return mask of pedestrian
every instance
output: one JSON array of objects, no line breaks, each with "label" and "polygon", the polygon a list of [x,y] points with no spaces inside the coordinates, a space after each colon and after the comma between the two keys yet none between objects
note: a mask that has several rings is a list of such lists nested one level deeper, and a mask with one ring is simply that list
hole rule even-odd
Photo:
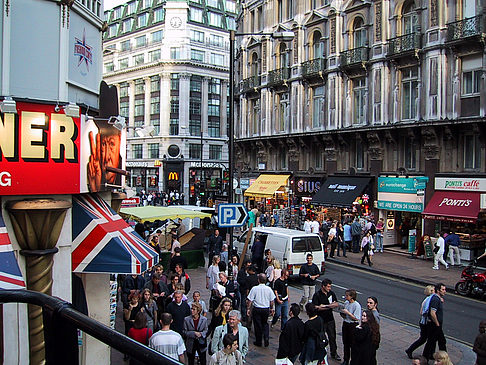
[{"label": "pedestrian", "polygon": [[266,267],[264,272],[267,278],[267,285],[270,285],[268,286],[272,287],[274,279],[274,257],[270,255],[271,256],[266,256]]},{"label": "pedestrian", "polygon": [[337,234],[336,223],[333,222],[331,225],[331,228],[330,228],[328,233],[327,244],[330,244],[330,251],[329,255],[332,259],[334,257],[334,253],[336,249],[337,243]]},{"label": "pedestrian", "polygon": [[189,307],[191,307],[193,303],[197,303],[201,305],[202,312],[201,313],[202,315],[206,317],[208,310],[205,301],[201,299],[201,293],[197,290],[193,292],[193,300],[189,302],[188,303]]},{"label": "pedestrian", "polygon": [[377,230],[376,237],[376,251],[379,252],[383,253],[383,241],[384,223],[384,219],[382,218],[380,218],[376,225],[376,232]]},{"label": "pedestrian", "polygon": [[168,313],[162,313],[161,317],[161,321],[162,329],[157,332],[150,338],[149,343],[149,347],[157,351],[182,363],[185,363],[184,357],[184,353],[186,349],[182,338],[180,334],[170,329],[172,321],[172,315]]},{"label": "pedestrian", "polygon": [[174,250],[175,254],[174,257],[171,258],[170,263],[170,271],[172,272],[176,272],[175,266],[178,264],[182,265],[183,270],[187,269],[188,266],[187,261],[185,257],[181,256],[181,248],[177,246]]},{"label": "pedestrian", "polygon": [[184,294],[188,294],[191,288],[191,283],[189,275],[185,272],[183,267],[183,263],[177,263],[175,266],[175,274],[178,278],[178,282],[182,284],[184,287]]},{"label": "pedestrian", "polygon": [[[128,337],[129,337],[138,342],[144,344],[142,345],[148,346],[149,340],[153,333],[151,329],[147,327],[147,318],[146,314],[142,312],[138,312],[135,317],[135,322],[134,320],[133,326],[128,332]],[[130,357],[129,365],[143,365],[144,363]]]},{"label": "pedestrian", "polygon": [[442,282],[435,285],[435,295],[431,297],[429,304],[427,328],[427,341],[422,354],[429,360],[432,360],[436,344],[437,342],[440,351],[447,351],[446,346],[446,340],[443,331],[443,302],[446,291],[446,287]]},{"label": "pedestrian", "polygon": [[250,304],[248,309],[247,314],[252,316],[255,330],[255,336],[256,340],[254,343],[255,346],[260,347],[262,346],[262,336],[265,348],[269,346],[269,329],[268,320],[269,314],[274,315],[274,306],[275,294],[269,287],[265,285],[266,281],[266,276],[262,273],[258,275],[258,280],[259,284],[251,289],[247,297]]},{"label": "pedestrian", "polygon": [[228,298],[232,301],[232,306],[234,307],[236,303],[236,289],[233,280],[229,280],[227,275],[224,271],[219,273],[219,278],[220,280],[216,286],[217,290],[214,290],[214,292],[220,299],[224,298]]},{"label": "pedestrian", "polygon": [[[449,257],[451,266],[455,266],[456,261],[458,266],[461,266],[461,260],[459,247],[461,243],[460,238],[455,232],[451,232],[445,239],[445,244],[449,247],[448,252]],[[454,260],[454,256],[456,256],[457,260]]]},{"label": "pedestrian", "polygon": [[237,339],[233,335],[228,333],[223,338],[223,344],[224,348],[217,352],[212,355],[210,361],[210,365],[243,365],[243,358],[238,348],[238,343]]},{"label": "pedestrian", "polygon": [[149,289],[157,305],[159,315],[165,311],[165,302],[168,295],[170,294],[168,286],[161,281],[161,275],[156,268],[156,271],[151,275],[151,280],[146,282],[144,289]]},{"label": "pedestrian", "polygon": [[445,241],[441,232],[438,232],[437,235],[438,239],[434,246],[434,264],[433,269],[435,270],[439,270],[439,262],[445,266],[446,270],[450,267],[448,265],[445,261],[444,262],[443,255],[445,251]]},{"label": "pedestrian", "polygon": [[413,351],[422,345],[426,343],[427,339],[427,331],[428,309],[431,297],[435,294],[435,290],[434,285],[427,285],[424,290],[425,298],[422,302],[420,308],[420,318],[419,322],[420,334],[418,339],[408,347],[405,351],[410,360],[413,358]]},{"label": "pedestrian", "polygon": [[245,260],[240,271],[238,273],[237,277],[238,289],[240,293],[240,308],[242,316],[242,320],[246,322],[247,318],[246,298],[248,294],[249,290],[248,285],[248,280],[249,274],[248,270],[251,265],[251,261]]},{"label": "pedestrian", "polygon": [[411,365],[428,365],[428,361],[427,360],[424,356],[420,355],[418,356],[413,357]]},{"label": "pedestrian", "polygon": [[316,218],[315,214],[311,222],[310,223],[311,229],[311,233],[319,233],[320,225]]},{"label": "pedestrian", "polygon": [[361,259],[361,264],[364,264],[365,257],[366,258],[369,266],[371,267],[374,264],[371,262],[370,255],[370,251],[372,251],[373,247],[373,239],[371,235],[371,233],[368,229],[365,234],[361,241],[361,246],[363,253],[363,255]]},{"label": "pedestrian", "polygon": [[173,297],[174,300],[167,305],[167,313],[171,314],[172,318],[172,322],[170,326],[172,330],[176,331],[178,333],[182,336],[183,332],[184,318],[191,315],[191,311],[187,303],[183,299],[183,293],[180,289],[174,292]]},{"label": "pedestrian", "polygon": [[486,320],[482,320],[479,325],[479,333],[475,340],[474,344],[473,349],[477,356],[476,363],[475,365],[486,365]]},{"label": "pedestrian", "polygon": [[158,321],[157,314],[158,310],[157,305],[153,298],[151,291],[147,288],[142,290],[140,306],[140,311],[146,314],[146,320],[148,328],[155,332],[159,329],[158,325]]},{"label": "pedestrian", "polygon": [[371,311],[373,314],[377,323],[380,324],[380,315],[378,309],[378,301],[376,297],[372,296],[371,296],[367,298],[367,309]]},{"label": "pedestrian", "polygon": [[351,250],[352,244],[352,234],[351,225],[347,220],[343,228],[344,244],[343,257],[347,257],[346,254],[346,250]]},{"label": "pedestrian", "polygon": [[311,224],[310,217],[308,216],[306,216],[305,221],[303,227],[303,229],[305,233],[310,233],[312,232],[311,228]]},{"label": "pedestrian", "polygon": [[233,280],[237,280],[238,278],[238,268],[239,260],[237,255],[232,255],[231,257],[231,261],[229,262],[228,269],[228,275],[231,276],[232,276]]},{"label": "pedestrian", "polygon": [[209,327],[209,336],[214,332],[215,328],[221,325],[227,325],[229,317],[229,313],[232,309],[232,303],[231,299],[227,298],[223,298],[217,307],[214,311]]},{"label": "pedestrian", "polygon": [[344,355],[344,360],[342,365],[349,365],[351,357],[351,346],[353,342],[353,338],[354,328],[358,325],[361,314],[361,305],[357,301],[357,294],[355,289],[347,289],[345,292],[345,301],[341,310],[340,314],[343,318],[342,331],[342,336]]},{"label": "pedestrian", "polygon": [[361,225],[359,222],[358,218],[355,218],[353,223],[351,224],[352,244],[352,252],[355,253],[359,253],[359,245],[361,237],[362,229]]},{"label": "pedestrian", "polygon": [[368,310],[363,310],[361,317],[361,323],[354,328],[351,355],[351,365],[370,365],[376,362],[376,349],[378,348],[380,341],[380,334],[379,325],[375,320],[374,315]]},{"label": "pedestrian", "polygon": [[[210,265],[207,271],[206,278],[206,289],[208,289],[211,293],[214,288],[215,284],[218,282],[219,278],[219,268],[220,256],[215,254],[212,258],[212,265]],[[210,310],[211,310],[215,309],[212,307],[210,302]]]},{"label": "pedestrian", "polygon": [[145,282],[142,276],[140,275],[132,274],[134,275],[127,275],[124,280],[122,288],[122,301],[125,306],[129,303],[129,299],[128,298],[131,293],[135,291],[140,291],[144,288]]},{"label": "pedestrian", "polygon": [[312,303],[314,304],[319,316],[322,320],[323,326],[323,330],[327,335],[330,348],[331,357],[337,361],[342,361],[338,353],[337,354],[336,331],[336,326],[333,311],[333,309],[340,307],[336,295],[332,290],[332,281],[326,278],[321,281],[321,290],[315,293],[312,299]]},{"label": "pedestrian", "polygon": [[181,245],[180,242],[178,240],[178,236],[176,234],[172,234],[171,239],[172,237],[171,250],[171,260],[175,255],[175,250],[178,246],[180,249]]},{"label": "pedestrian", "polygon": [[223,243],[220,255],[221,261],[225,263],[226,264],[228,264],[228,245],[225,243]]},{"label": "pedestrian", "polygon": [[218,255],[219,255],[222,249],[223,241],[223,239],[220,235],[219,229],[215,229],[213,233],[209,238],[208,243],[208,259],[211,264],[213,260],[213,256]]},{"label": "pedestrian", "polygon": [[231,310],[229,313],[228,323],[227,324],[216,327],[211,343],[211,349],[213,354],[220,350],[224,349],[223,340],[224,336],[228,333],[232,335],[237,339],[238,343],[238,349],[241,353],[243,360],[244,360],[248,352],[249,348],[249,334],[247,328],[241,325],[241,313],[237,310]]},{"label": "pedestrian", "polygon": [[302,265],[299,271],[299,276],[301,279],[301,283],[303,287],[303,295],[300,302],[301,308],[309,301],[311,301],[313,296],[315,292],[315,288],[316,280],[320,275],[320,271],[316,264],[313,263],[313,255],[309,253],[306,257],[307,264]]},{"label": "pedestrian", "polygon": [[343,257],[346,257],[346,245],[344,239],[344,229],[342,223],[339,223],[337,229],[337,254],[338,258],[340,255],[339,253],[341,248],[343,255]]},{"label": "pedestrian", "polygon": [[200,365],[205,365],[206,363],[207,340],[208,328],[208,322],[207,318],[201,315],[202,311],[202,307],[200,303],[194,302],[191,306],[191,315],[184,319],[183,331],[184,337],[186,340],[185,344],[188,361],[188,365],[194,365],[196,353],[198,354]]},{"label": "pedestrian", "polygon": [[453,365],[452,361],[451,361],[447,352],[445,351],[439,351],[435,353],[434,353],[433,357],[435,361],[434,364],[435,365]]},{"label": "pedestrian", "polygon": [[295,363],[296,359],[303,349],[305,326],[303,322],[299,317],[300,311],[300,306],[296,303],[291,303],[289,311],[289,315],[290,319],[286,322],[279,337],[279,344],[276,359],[283,359],[288,358],[293,363]]},{"label": "pedestrian", "polygon": [[259,272],[263,272],[263,265],[264,249],[265,245],[264,244],[260,239],[260,237],[255,237],[255,239],[251,249],[252,256],[251,257],[252,262]]},{"label": "pedestrian", "polygon": [[140,311],[139,300],[140,302],[140,292],[137,290],[133,290],[128,297],[128,302],[123,308],[125,327],[125,334],[126,336],[131,328],[132,328],[135,321],[136,314]]},{"label": "pedestrian", "polygon": [[288,284],[289,272],[285,268],[281,270],[281,274],[279,278],[275,280],[273,288],[275,295],[275,313],[273,317],[271,322],[272,328],[277,322],[280,317],[281,321],[281,330],[283,330],[288,317],[288,303],[289,297]]},{"label": "pedestrian", "polygon": [[322,319],[317,314],[317,309],[313,303],[307,303],[305,306],[306,313],[309,318],[305,323],[304,328],[304,344],[299,359],[300,363],[304,365],[311,364],[315,362],[320,363],[326,355],[326,350],[318,345],[319,338],[319,334],[323,332],[323,326]]},{"label": "pedestrian", "polygon": [[150,236],[149,243],[152,248],[159,254],[159,258],[160,256],[161,250],[159,240],[159,235],[157,234],[152,234],[154,235]]}]

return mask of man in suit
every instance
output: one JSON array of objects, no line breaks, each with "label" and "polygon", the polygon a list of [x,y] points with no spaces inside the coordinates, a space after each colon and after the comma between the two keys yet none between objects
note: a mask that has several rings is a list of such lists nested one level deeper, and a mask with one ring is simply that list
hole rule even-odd
[{"label": "man in suit", "polygon": [[227,333],[232,334],[238,339],[238,349],[241,353],[244,359],[248,352],[248,329],[240,324],[241,318],[241,313],[237,310],[231,310],[229,314],[228,324],[216,327],[213,337],[211,347],[212,352],[215,353],[220,350],[224,349],[223,342],[223,338]]},{"label": "man in suit", "polygon": [[188,360],[188,365],[194,365],[195,356],[197,351],[199,358],[200,365],[206,365],[207,340],[206,340],[208,329],[208,322],[207,317],[201,316],[202,308],[201,304],[194,301],[191,305],[191,316],[184,317],[183,333],[186,340],[186,352]]}]

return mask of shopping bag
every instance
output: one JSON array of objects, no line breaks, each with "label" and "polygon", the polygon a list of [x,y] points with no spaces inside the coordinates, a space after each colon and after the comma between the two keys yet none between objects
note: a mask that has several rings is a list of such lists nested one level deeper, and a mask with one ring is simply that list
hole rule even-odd
[{"label": "shopping bag", "polygon": [[293,364],[288,358],[285,358],[281,359],[275,359],[275,365],[293,365]]}]

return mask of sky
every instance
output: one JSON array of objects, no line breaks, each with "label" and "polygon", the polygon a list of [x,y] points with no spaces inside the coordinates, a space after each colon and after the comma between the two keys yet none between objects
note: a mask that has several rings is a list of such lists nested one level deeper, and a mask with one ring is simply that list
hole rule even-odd
[{"label": "sky", "polygon": [[128,0],[104,0],[104,10],[108,10],[118,5],[125,3]]}]

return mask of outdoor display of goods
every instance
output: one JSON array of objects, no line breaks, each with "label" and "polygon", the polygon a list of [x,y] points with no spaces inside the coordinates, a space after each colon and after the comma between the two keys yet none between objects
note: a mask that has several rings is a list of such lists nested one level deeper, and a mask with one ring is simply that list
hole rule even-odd
[{"label": "outdoor display of goods", "polygon": [[458,235],[461,241],[461,247],[473,249],[474,248],[484,248],[486,240],[486,234],[473,234],[461,233],[457,232],[456,234]]}]

